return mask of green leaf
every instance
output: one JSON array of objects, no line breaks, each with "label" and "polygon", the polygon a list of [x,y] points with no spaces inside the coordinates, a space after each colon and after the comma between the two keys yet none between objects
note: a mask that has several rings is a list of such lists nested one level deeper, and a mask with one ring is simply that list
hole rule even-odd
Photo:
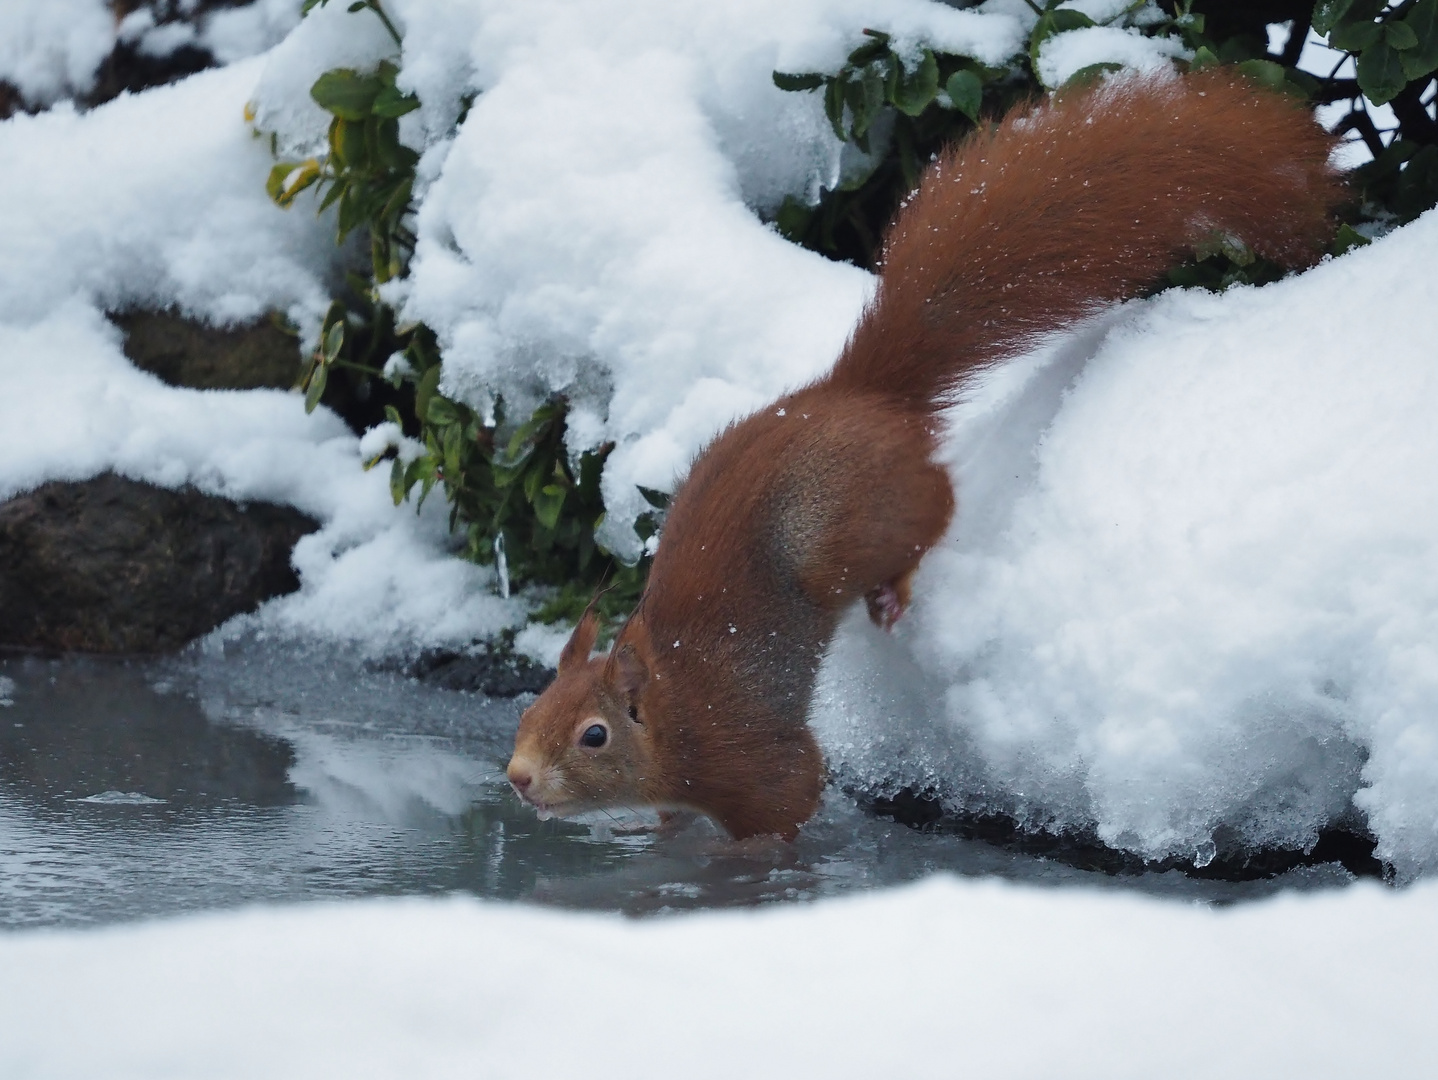
[{"label": "green leaf", "polygon": [[1432,73],[1438,66],[1438,0],[1419,0],[1404,21],[1413,31],[1418,43],[1417,47],[1402,53],[1402,63],[1405,76],[1411,81]]},{"label": "green leaf", "polygon": [[1406,21],[1384,23],[1383,31],[1386,42],[1394,49],[1402,51],[1416,48],[1419,44],[1419,39],[1413,28],[1408,25]]},{"label": "green leaf", "polygon": [[890,34],[870,29],[866,29],[862,32],[872,40],[860,46],[848,55],[848,64],[855,68],[860,68],[889,52]]},{"label": "green leaf", "polygon": [[503,462],[497,458],[492,463],[492,473],[495,484],[498,488],[505,489],[510,488],[523,474],[523,464],[513,465]]},{"label": "green leaf", "polygon": [[883,79],[885,100],[892,103],[896,101],[901,93],[901,85],[905,75],[905,70],[902,62],[897,56],[890,54],[881,61],[883,68]]},{"label": "green leaf", "polygon": [[1260,85],[1271,90],[1283,90],[1287,73],[1282,65],[1269,60],[1247,60],[1236,65],[1237,70]]},{"label": "green leaf", "polygon": [[323,336],[321,352],[326,365],[332,364],[338,357],[344,341],[345,329],[345,323],[342,319],[330,325]]},{"label": "green leaf", "polygon": [[299,193],[316,183],[321,174],[318,161],[312,158],[302,162],[282,162],[273,166],[266,181],[266,191],[275,203],[284,208],[288,208]]},{"label": "green leaf", "polygon": [[316,103],[334,115],[343,119],[357,121],[365,119],[369,115],[381,88],[381,81],[373,76],[360,74],[353,69],[341,68],[325,72],[314,83],[310,92]]},{"label": "green leaf", "polygon": [[1194,34],[1202,34],[1205,27],[1205,15],[1197,13],[1185,12],[1174,19],[1174,26],[1185,33]]},{"label": "green leaf", "polygon": [[429,423],[440,426],[453,425],[462,423],[462,418],[455,404],[438,393],[434,393],[429,399],[425,417]]},{"label": "green leaf", "polygon": [[982,101],[983,85],[978,75],[968,69],[961,69],[950,76],[945,89],[954,107],[976,123]]},{"label": "green leaf", "polygon": [[285,190],[287,176],[301,166],[296,162],[281,162],[272,166],[265,184],[266,192],[273,201],[279,204]]},{"label": "green leaf", "polygon": [[1366,246],[1371,243],[1371,239],[1359,233],[1346,223],[1338,229],[1333,242],[1332,253],[1336,256],[1341,255],[1356,247]]},{"label": "green leaf", "polygon": [[317,213],[321,214],[340,198],[344,195],[348,188],[348,181],[343,178],[337,178],[330,186],[319,206]]},{"label": "green leaf", "polygon": [[328,368],[323,365],[316,365],[312,371],[305,397],[305,413],[312,413],[319,403],[326,387]]},{"label": "green leaf", "polygon": [[385,203],[383,208],[378,216],[382,221],[390,222],[397,221],[407,209],[412,193],[413,178],[407,178],[397,184]]},{"label": "green leaf", "polygon": [[531,499],[536,519],[547,529],[554,529],[559,519],[567,493],[565,488],[553,484],[542,487]]},{"label": "green leaf", "polygon": [[419,472],[420,493],[416,501],[416,511],[421,510],[427,497],[433,489],[438,479],[438,463],[433,459],[427,456],[417,459],[414,464],[422,466]]},{"label": "green leaf", "polygon": [[1195,71],[1218,65],[1220,61],[1218,56],[1206,45],[1201,45],[1195,51],[1194,57],[1190,63],[1190,70]]},{"label": "green leaf", "polygon": [[397,456],[393,459],[389,482],[390,491],[394,505],[398,506],[404,500],[408,493],[408,487],[405,483],[406,473],[406,467]]},{"label": "green leaf", "polygon": [[1084,66],[1070,75],[1063,85],[1067,87],[1080,87],[1099,81],[1104,75],[1117,71],[1122,71],[1125,65],[1112,61],[1105,61]]},{"label": "green leaf", "polygon": [[542,463],[539,463],[540,467],[535,467],[532,462],[530,467],[525,470],[522,487],[527,500],[532,503],[536,500],[545,482],[547,470],[542,467]]},{"label": "green leaf", "polygon": [[436,364],[424,371],[417,383],[415,393],[415,415],[419,417],[427,417],[430,403],[437,390],[441,372],[441,366]]},{"label": "green leaf", "polygon": [[816,89],[824,84],[825,78],[822,74],[814,73],[807,73],[791,74],[774,71],[772,77],[774,84],[780,89],[786,91],[807,91]]},{"label": "green leaf", "polygon": [[415,95],[402,92],[392,85],[386,85],[381,88],[375,99],[371,108],[373,115],[385,118],[397,118],[420,108],[420,102]]},{"label": "green leaf", "polygon": [[399,125],[395,119],[377,118],[373,122],[373,143],[377,164],[389,170],[402,171],[412,167],[417,158],[413,151],[399,142]]},{"label": "green leaf", "polygon": [[1354,0],[1319,0],[1313,9],[1312,24],[1314,31],[1321,35],[1327,34],[1334,28],[1353,5]]},{"label": "green leaf", "polygon": [[913,74],[898,84],[893,103],[906,115],[916,117],[933,101],[938,91],[938,66],[936,57],[932,51],[925,48],[921,63]]},{"label": "green leaf", "polygon": [[333,124],[331,130],[331,145],[342,166],[349,169],[359,171],[368,170],[370,163],[370,156],[365,123],[338,119]]},{"label": "green leaf", "polygon": [[1383,35],[1383,26],[1375,22],[1366,20],[1343,25],[1329,34],[1329,46],[1337,50],[1358,53],[1366,50],[1378,43]]},{"label": "green leaf", "polygon": [[829,81],[826,87],[824,100],[825,106],[825,111],[835,135],[842,143],[848,140],[843,124],[845,83],[841,79],[835,78]]},{"label": "green leaf", "polygon": [[663,510],[667,509],[672,499],[672,495],[658,490],[637,485],[639,492],[650,505],[656,509]]},{"label": "green leaf", "polygon": [[792,195],[787,195],[775,216],[774,223],[780,235],[792,242],[799,243],[807,232],[814,215],[814,208],[808,206],[801,200]]},{"label": "green leaf", "polygon": [[[459,484],[463,467],[462,456],[462,430],[459,425],[451,424],[444,427],[442,441],[446,485]],[[431,401],[430,408],[433,412],[436,402],[441,399],[437,398]]]},{"label": "green leaf", "polygon": [[1424,145],[1415,150],[1399,174],[1392,203],[1401,223],[1407,223],[1438,204],[1438,146]]},{"label": "green leaf", "polygon": [[854,109],[854,118],[853,129],[856,139],[862,138],[872,126],[885,105],[884,78],[877,68],[871,67],[865,71],[861,84],[861,98],[859,107]]},{"label": "green leaf", "polygon": [[339,199],[339,205],[337,217],[337,242],[342,243],[349,233],[363,221],[363,211],[359,195],[353,186],[347,186]]},{"label": "green leaf", "polygon": [[1407,84],[1400,53],[1385,42],[1381,42],[1363,51],[1357,62],[1357,79],[1360,87],[1371,102],[1377,105],[1382,105],[1393,99]]}]

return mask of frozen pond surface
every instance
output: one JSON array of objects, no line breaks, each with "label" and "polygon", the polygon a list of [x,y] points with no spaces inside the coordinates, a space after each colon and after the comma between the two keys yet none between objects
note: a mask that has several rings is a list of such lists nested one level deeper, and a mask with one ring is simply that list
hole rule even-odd
[{"label": "frozen pond surface", "polygon": [[853,889],[902,883],[940,870],[1062,886],[1081,883],[1211,902],[1239,901],[1290,888],[1340,887],[1353,879],[1337,864],[1305,868],[1273,879],[1240,883],[1195,880],[1174,871],[1112,877],[953,836],[924,834],[865,813],[835,790],[794,846],[736,847],[699,823],[673,836],[657,836],[628,814],[582,822],[540,821],[511,795],[501,773],[523,698],[512,702],[440,690],[327,653],[252,643],[219,656],[197,654],[162,662],[0,659],[0,728],[0,927],[91,924],[263,902],[454,892],[564,906],[639,913],[813,899]]}]

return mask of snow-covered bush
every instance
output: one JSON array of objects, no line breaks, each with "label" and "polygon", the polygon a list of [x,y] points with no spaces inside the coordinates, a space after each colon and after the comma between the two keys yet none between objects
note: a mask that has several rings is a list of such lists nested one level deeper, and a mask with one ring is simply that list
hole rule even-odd
[{"label": "snow-covered bush", "polygon": [[[436,342],[455,368],[454,344],[416,319],[398,326],[388,298],[403,295],[403,278],[415,249],[412,196],[427,194],[416,170],[419,155],[399,141],[400,118],[420,108],[419,99],[396,88],[397,63],[386,56],[368,69],[348,66],[326,70],[309,89],[311,100],[330,115],[323,154],[277,163],[267,185],[272,198],[286,208],[313,185],[322,211],[336,205],[339,240],[367,225],[370,254],[367,282],[350,277],[350,288],[327,316],[303,381],[309,409],[321,401],[332,369],[376,381],[384,375],[399,394],[387,410],[388,423],[418,450],[401,455],[398,442],[380,447],[392,457],[391,486],[397,503],[417,487],[420,503],[439,485],[451,507],[451,524],[464,526],[467,557],[500,566],[502,579],[557,585],[559,594],[541,609],[541,617],[576,616],[601,581],[610,584],[600,601],[606,614],[620,615],[632,607],[644,579],[640,543],[648,540],[682,462],[654,486],[632,485],[648,507],[627,498],[629,515],[611,524],[606,540],[620,552],[617,559],[595,535],[607,518],[598,480],[619,439],[566,434],[577,387],[562,379],[543,396],[528,390],[518,400],[539,399],[529,419],[507,407],[515,389],[502,378],[474,381],[464,393],[449,395],[438,385],[442,370]],[[1034,71],[1069,74],[1038,62],[1045,44],[1061,32],[1100,25],[1078,9],[1046,10],[1027,26],[1008,18],[1002,45],[993,33],[953,38],[957,51],[930,48],[925,37],[864,28],[866,43],[850,53],[837,76],[771,74],[780,90],[824,89],[824,112],[837,139],[854,142],[860,157],[843,165],[838,191],[864,190],[865,202],[890,208],[918,179],[924,157],[943,143],[963,136],[984,114],[999,114],[1032,89]],[[775,211],[779,230],[792,240],[807,236],[835,254],[834,229],[838,217],[857,225],[871,246],[878,227],[866,230],[856,213],[811,175],[756,202],[752,209]],[[1169,20],[1149,4],[1095,13],[1115,30],[1133,23],[1148,35],[1124,37],[1141,67],[1183,52],[1182,42],[1165,31],[1194,22],[1189,15]],[[390,51],[407,62],[412,53],[381,0],[367,0],[345,10],[374,15],[390,39]],[[417,145],[428,148],[455,137],[455,128],[484,88],[471,86],[457,94],[461,104],[450,130],[427,129]],[[1082,78],[1122,65],[1098,61],[1077,72]],[[599,400],[584,403],[591,413],[609,407],[602,390]],[[325,10],[328,0],[307,0],[306,13]],[[817,192],[823,211],[805,204]],[[270,132],[278,147],[283,123]]]},{"label": "snow-covered bush", "polygon": [[[677,474],[618,494],[611,474],[608,491],[625,511],[596,545],[594,532],[607,522],[598,477],[621,440],[567,432],[574,385],[552,380],[547,396],[531,391],[533,418],[506,406],[503,379],[479,379],[453,398],[440,391],[440,352],[453,348],[416,319],[395,330],[395,314],[380,289],[404,274],[416,240],[411,228],[418,155],[400,142],[398,118],[419,107],[418,99],[395,88],[396,64],[384,58],[372,72],[343,67],[319,75],[310,93],[331,115],[326,156],[277,164],[270,181],[271,195],[284,206],[315,182],[325,191],[320,209],[336,202],[339,239],[361,224],[369,225],[370,280],[352,285],[345,304],[333,307],[304,379],[311,407],[321,398],[332,367],[373,379],[383,371],[398,392],[388,418],[423,451],[394,458],[390,483],[397,502],[417,487],[421,501],[439,484],[450,504],[452,524],[464,526],[467,557],[482,563],[505,562],[505,578],[558,585],[561,594],[544,608],[545,616],[576,615],[600,580],[618,584],[603,599],[609,615],[627,611],[643,581],[643,567],[633,563],[654,528],[650,507],[636,501],[635,490],[656,507]],[[1166,10],[1153,3],[1050,3],[1031,12],[1005,50],[965,39],[953,50],[870,27],[836,72],[773,72],[774,84],[785,91],[817,91],[835,138],[846,144],[836,177],[747,201],[786,237],[829,255],[872,266],[882,228],[933,152],[1039,90],[1093,78],[1125,66],[1149,68],[1180,60],[1198,67],[1229,60],[1257,81],[1326,100],[1334,96],[1336,70],[1321,79],[1298,68],[1310,10],[1301,3],[1277,54],[1231,23],[1209,26],[1188,1]],[[1404,64],[1419,86],[1432,80],[1426,52],[1438,49],[1438,26],[1424,21],[1438,0],[1427,0],[1400,20],[1398,11],[1363,14],[1362,5],[1320,10],[1319,27],[1359,53],[1359,86],[1380,101],[1402,89],[1379,84],[1367,57],[1399,40]],[[1225,238],[1170,274],[1171,284],[1216,286],[1277,280],[1280,269]],[[1349,215],[1361,230],[1411,218],[1415,183],[1423,172],[1423,152],[1403,170],[1391,163],[1412,153],[1399,141],[1382,150],[1389,186]],[[378,0],[346,9],[375,15],[398,56],[407,55],[400,32]],[[1345,225],[1334,252],[1366,242],[1365,234]],[[471,86],[458,92],[459,120],[483,88]],[[456,133],[428,130],[419,143],[434,146]],[[1365,17],[1378,39],[1354,30]],[[325,0],[308,0],[305,11],[326,7]],[[351,355],[358,338],[364,357]]]}]

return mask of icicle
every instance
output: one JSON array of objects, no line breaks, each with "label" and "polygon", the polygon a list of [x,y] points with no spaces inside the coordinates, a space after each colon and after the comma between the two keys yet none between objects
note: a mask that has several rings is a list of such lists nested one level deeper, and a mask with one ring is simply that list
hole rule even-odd
[{"label": "icicle", "polygon": [[494,549],[500,596],[505,599],[510,598],[510,580],[505,549],[503,531],[496,533],[494,541]]}]

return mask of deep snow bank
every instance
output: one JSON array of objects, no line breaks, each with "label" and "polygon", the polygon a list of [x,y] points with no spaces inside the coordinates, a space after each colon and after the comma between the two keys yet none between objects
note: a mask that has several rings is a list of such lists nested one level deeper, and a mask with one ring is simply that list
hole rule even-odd
[{"label": "deep snow bank", "polygon": [[1100,1078],[1427,1077],[1436,1051],[1438,886],[1395,893],[1370,885],[1318,896],[1293,896],[1220,912],[1139,898],[939,879],[913,888],[799,908],[633,922],[456,900],[388,902],[245,912],[93,932],[36,933],[0,937],[0,1072],[16,1078],[293,1077],[506,1077],[580,1075],[598,1078],[887,1075]]},{"label": "deep snow bank", "polygon": [[1410,328],[1414,313],[1438,306],[1430,268],[1438,237],[1435,213],[1373,245],[1269,287],[1210,294],[1178,291],[1128,310],[1014,371],[958,416],[951,452],[961,503],[953,536],[922,565],[914,616],[895,642],[881,642],[857,621],[835,650],[820,720],[835,759],[864,776],[892,777],[900,760],[915,783],[936,782],[958,801],[1044,823],[1094,825],[1105,841],[1153,856],[1190,853],[1200,865],[1218,844],[1311,846],[1321,825],[1360,807],[1380,839],[1380,855],[1410,874],[1438,865],[1438,479],[1438,357],[1428,336]]}]

